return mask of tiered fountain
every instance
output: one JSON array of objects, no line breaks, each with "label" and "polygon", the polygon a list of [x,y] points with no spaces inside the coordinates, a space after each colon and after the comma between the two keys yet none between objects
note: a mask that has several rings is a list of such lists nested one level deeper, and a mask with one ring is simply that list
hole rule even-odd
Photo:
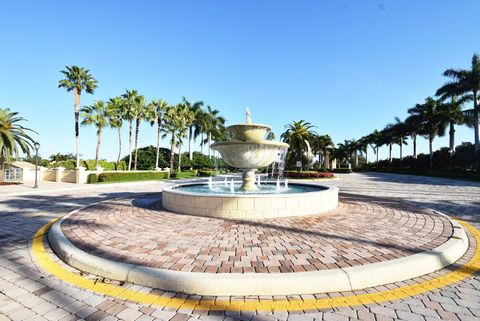
[{"label": "tiered fountain", "polygon": [[288,148],[288,144],[280,142],[265,140],[266,134],[271,130],[270,126],[251,123],[250,114],[247,108],[245,124],[231,125],[227,129],[231,137],[230,141],[213,143],[212,149],[219,151],[223,159],[231,166],[243,170],[241,182],[227,182],[183,184],[175,185],[164,189],[162,201],[164,207],[170,210],[181,213],[205,216],[235,218],[264,218],[315,214],[328,211],[338,207],[338,189],[334,187],[328,187],[310,184],[289,184],[287,188],[285,181],[280,189],[280,182],[265,182],[261,183],[256,178],[255,172],[257,168],[268,166],[283,152]]}]

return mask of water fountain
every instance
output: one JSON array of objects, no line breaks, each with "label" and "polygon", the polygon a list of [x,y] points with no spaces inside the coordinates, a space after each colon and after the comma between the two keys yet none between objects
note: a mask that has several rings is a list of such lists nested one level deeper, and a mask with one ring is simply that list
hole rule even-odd
[{"label": "water fountain", "polygon": [[247,108],[245,124],[232,125],[227,128],[230,135],[230,141],[213,143],[211,148],[219,152],[224,161],[230,165],[243,171],[241,183],[231,181],[230,186],[225,182],[213,182],[210,177],[207,183],[188,183],[171,186],[164,189],[162,201],[163,206],[170,210],[181,213],[205,216],[236,218],[260,218],[315,214],[328,211],[338,207],[338,188],[332,187],[320,186],[316,184],[288,184],[288,180],[283,181],[283,188],[279,188],[280,182],[272,181],[263,181],[255,173],[258,168],[266,167],[281,156],[281,160],[288,149],[288,144],[264,139],[270,130],[270,126],[251,123],[250,114]]}]

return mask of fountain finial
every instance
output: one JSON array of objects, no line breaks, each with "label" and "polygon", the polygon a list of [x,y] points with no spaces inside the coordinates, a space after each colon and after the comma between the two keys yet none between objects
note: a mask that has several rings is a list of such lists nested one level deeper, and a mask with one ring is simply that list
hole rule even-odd
[{"label": "fountain finial", "polygon": [[246,110],[246,114],[245,123],[247,124],[251,124],[251,120],[249,108],[247,106]]}]

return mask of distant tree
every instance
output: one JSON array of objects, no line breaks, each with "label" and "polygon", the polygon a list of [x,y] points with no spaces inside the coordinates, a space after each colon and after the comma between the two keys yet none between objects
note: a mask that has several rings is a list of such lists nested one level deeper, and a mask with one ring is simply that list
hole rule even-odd
[{"label": "distant tree", "polygon": [[154,100],[150,102],[150,106],[153,110],[154,114],[154,118],[150,122],[152,126],[156,123],[157,125],[157,146],[156,159],[155,163],[157,169],[159,165],[159,157],[162,134],[162,128],[164,121],[164,115],[169,106],[167,102],[163,100],[159,99],[160,100]]},{"label": "distant tree", "polygon": [[58,84],[58,88],[66,88],[67,91],[73,91],[74,99],[75,132],[76,148],[76,163],[77,169],[80,165],[79,142],[79,115],[80,97],[83,91],[85,91],[90,94],[94,93],[95,88],[97,88],[97,80],[91,75],[89,70],[78,66],[73,65],[71,66],[65,66],[65,70],[59,71],[66,77],[60,80]]},{"label": "distant tree", "polygon": [[121,97],[116,97],[110,99],[107,104],[107,113],[109,126],[113,129],[117,129],[118,135],[118,144],[119,146],[116,167],[119,168],[122,147],[121,130],[123,126],[123,110],[124,102]]},{"label": "distant tree", "polygon": [[307,147],[306,142],[311,140],[314,134],[313,130],[314,126],[310,123],[303,120],[298,120],[286,125],[285,130],[281,135],[282,141],[288,143],[290,151],[292,152],[296,161],[302,162],[302,169],[303,167],[303,163],[302,156],[304,151]]}]

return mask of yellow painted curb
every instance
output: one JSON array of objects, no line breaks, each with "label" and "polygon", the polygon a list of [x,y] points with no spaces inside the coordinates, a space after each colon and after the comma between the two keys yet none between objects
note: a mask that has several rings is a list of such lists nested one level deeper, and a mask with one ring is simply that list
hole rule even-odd
[{"label": "yellow painted curb", "polygon": [[44,246],[44,239],[49,228],[57,219],[45,225],[36,232],[32,241],[32,252],[39,265],[47,272],[68,283],[99,294],[108,295],[118,299],[128,300],[145,304],[178,309],[183,308],[199,310],[212,310],[223,311],[227,310],[258,311],[296,311],[322,309],[378,303],[396,300],[416,295],[452,284],[471,276],[480,271],[480,231],[466,222],[458,221],[473,234],[477,244],[473,257],[464,265],[453,271],[439,277],[413,284],[389,290],[379,292],[330,298],[309,299],[303,300],[298,299],[284,300],[269,300],[255,301],[233,300],[229,301],[209,299],[199,301],[190,299],[165,297],[160,295],[141,292],[123,288],[121,286],[94,281],[75,273],[69,272],[54,261],[47,252]]}]

